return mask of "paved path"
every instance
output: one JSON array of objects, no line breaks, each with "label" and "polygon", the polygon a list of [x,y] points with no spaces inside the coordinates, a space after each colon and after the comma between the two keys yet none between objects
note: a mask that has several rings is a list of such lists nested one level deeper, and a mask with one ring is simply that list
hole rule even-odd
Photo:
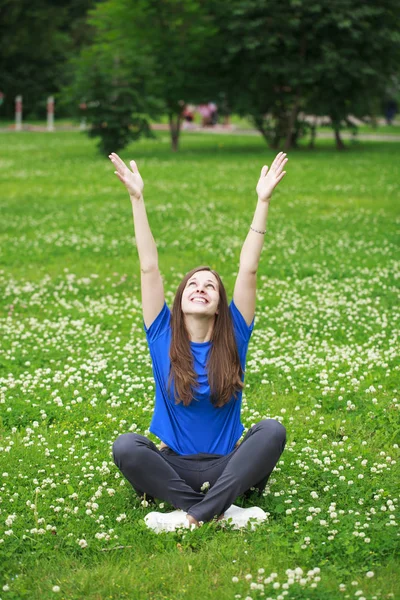
[{"label": "paved path", "polygon": [[[187,129],[183,128],[181,132],[190,133],[233,135],[251,135],[260,136],[261,134],[255,129],[244,129],[233,126],[227,126],[217,125],[213,127],[205,127],[195,126]],[[343,140],[349,140],[353,139],[365,141],[373,141],[400,142],[400,135],[396,134],[388,135],[389,134],[358,133],[355,137],[349,132],[342,132],[341,136]],[[22,127],[24,132],[47,132],[46,126],[39,126],[26,124]],[[80,127],[56,125],[55,132],[76,131],[81,131]],[[321,139],[334,139],[334,133],[329,131],[317,132],[316,140]],[[166,124],[155,124],[151,127],[156,131],[163,131],[168,132],[170,127]],[[12,127],[0,128],[0,133],[16,133],[12,125]]]}]

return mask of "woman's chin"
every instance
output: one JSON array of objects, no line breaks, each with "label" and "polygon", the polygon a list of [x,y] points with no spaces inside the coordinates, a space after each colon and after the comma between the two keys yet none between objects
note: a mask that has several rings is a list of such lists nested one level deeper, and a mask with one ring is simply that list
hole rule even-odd
[{"label": "woman's chin", "polygon": [[202,315],[210,317],[213,317],[215,314],[210,306],[192,303],[191,305],[186,307],[182,309],[183,314],[187,316],[194,315]]}]

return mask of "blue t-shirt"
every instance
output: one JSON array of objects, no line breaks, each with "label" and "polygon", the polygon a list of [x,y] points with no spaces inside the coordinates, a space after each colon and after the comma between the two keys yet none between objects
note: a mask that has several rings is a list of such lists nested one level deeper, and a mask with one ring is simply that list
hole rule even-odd
[{"label": "blue t-shirt", "polygon": [[[181,402],[176,405],[171,388],[171,397],[168,393],[168,381],[170,369],[169,351],[171,340],[171,313],[165,302],[162,310],[149,328],[144,327],[152,361],[155,384],[155,408],[150,427],[150,431],[177,453],[183,455],[202,453],[225,455],[233,450],[244,429],[240,419],[242,392],[238,393],[236,401],[233,397],[228,403],[219,408],[212,405],[210,387],[208,382],[206,365],[212,342],[196,343],[190,341],[194,369],[198,377],[198,386],[195,391],[193,400],[188,407]],[[229,309],[232,318],[241,366],[244,372],[249,340],[254,327],[254,319],[249,327],[244,318],[232,300]]]}]

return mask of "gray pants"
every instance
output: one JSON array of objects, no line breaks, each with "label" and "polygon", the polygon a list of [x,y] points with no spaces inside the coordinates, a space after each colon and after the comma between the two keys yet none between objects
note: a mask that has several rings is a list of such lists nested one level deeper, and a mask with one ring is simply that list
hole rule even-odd
[{"label": "gray pants", "polygon": [[[273,419],[266,419],[256,424],[248,431],[240,445],[227,455],[208,454],[180,455],[169,448],[158,450],[155,444],[142,435],[130,433],[120,435],[114,443],[113,452],[115,464],[141,497],[143,494],[169,502],[176,508],[182,509],[199,521],[206,522],[222,514],[234,503],[235,499],[254,486],[261,494],[285,447],[286,439],[286,428],[279,422]],[[205,482],[209,482],[210,488],[205,496],[200,489]]]}]

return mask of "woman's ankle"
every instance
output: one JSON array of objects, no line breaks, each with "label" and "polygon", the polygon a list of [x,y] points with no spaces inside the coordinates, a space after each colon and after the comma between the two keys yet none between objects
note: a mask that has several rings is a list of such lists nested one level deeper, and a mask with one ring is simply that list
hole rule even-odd
[{"label": "woman's ankle", "polygon": [[202,524],[198,521],[192,516],[188,514],[187,513],[186,517],[189,522],[190,527],[194,526],[196,528],[200,526]]}]

